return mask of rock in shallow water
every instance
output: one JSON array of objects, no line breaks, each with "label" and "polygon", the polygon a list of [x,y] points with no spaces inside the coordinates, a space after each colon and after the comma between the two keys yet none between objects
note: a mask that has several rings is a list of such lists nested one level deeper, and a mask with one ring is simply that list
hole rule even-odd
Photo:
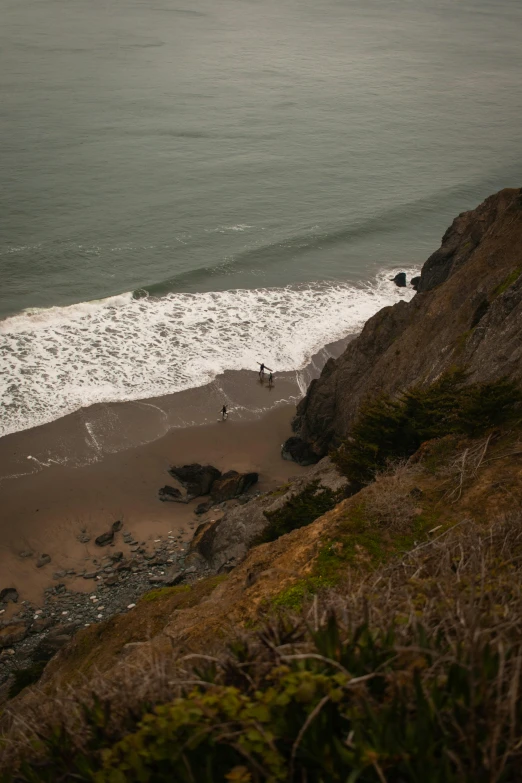
[{"label": "rock in shallow water", "polygon": [[406,273],[402,272],[398,272],[392,280],[398,287],[406,287]]}]

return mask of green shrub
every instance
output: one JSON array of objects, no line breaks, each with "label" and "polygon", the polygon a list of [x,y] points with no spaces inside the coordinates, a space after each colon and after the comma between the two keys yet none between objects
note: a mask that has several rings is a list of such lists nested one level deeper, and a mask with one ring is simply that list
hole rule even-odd
[{"label": "green shrub", "polygon": [[149,591],[142,596],[141,601],[152,602],[165,598],[182,593],[189,592],[191,591],[191,585],[180,585],[172,587],[165,587]]},{"label": "green shrub", "polygon": [[[239,642],[221,672],[211,663],[197,673],[202,684],[184,695],[145,714],[135,729],[116,742],[108,730],[109,706],[98,702],[86,711],[91,737],[90,746],[71,756],[69,737],[58,729],[47,745],[49,754],[45,764],[24,767],[16,781],[84,780],[99,783],[136,783],[149,780],[158,783],[243,783],[316,781],[320,783],[355,781],[367,783],[457,783],[495,780],[516,783],[520,767],[520,750],[516,751],[518,733],[509,734],[522,720],[522,701],[513,698],[505,711],[499,704],[521,678],[517,667],[518,645],[500,649],[487,640],[451,648],[443,634],[431,634],[420,625],[413,632],[409,648],[397,643],[394,626],[378,631],[363,623],[347,636],[332,613],[325,624],[311,634],[313,647],[308,654],[283,653],[292,645],[282,645],[277,655],[261,657],[259,651]],[[508,720],[502,733],[491,730],[500,708]]]},{"label": "green shrub", "polygon": [[447,372],[429,386],[413,386],[397,399],[382,394],[363,403],[353,426],[350,439],[344,442],[331,456],[343,474],[358,488],[371,481],[378,471],[382,470],[389,461],[409,457],[418,449],[422,442],[452,434],[461,434],[475,437],[492,428],[508,422],[519,414],[522,392],[513,382],[505,379],[483,384],[466,384],[466,373],[460,369]]},{"label": "green shrub", "polygon": [[302,492],[293,496],[278,510],[264,513],[270,523],[257,540],[257,544],[273,541],[292,530],[308,525],[325,513],[333,508],[340,499],[337,493],[328,488],[319,489],[319,481],[315,480],[305,487]]}]

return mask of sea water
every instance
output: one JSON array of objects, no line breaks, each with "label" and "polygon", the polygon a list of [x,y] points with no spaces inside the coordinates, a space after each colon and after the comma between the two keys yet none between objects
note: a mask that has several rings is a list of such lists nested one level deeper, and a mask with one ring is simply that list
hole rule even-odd
[{"label": "sea water", "polygon": [[522,116],[522,5],[516,0],[321,0],[0,0],[0,281],[0,435],[46,422],[93,402],[144,398],[204,384],[226,369],[255,369],[258,359],[278,371],[298,368],[324,343],[356,330],[379,308],[412,294],[399,291],[388,281],[393,269],[413,272],[437,246],[452,217],[504,186],[521,186],[520,123]]}]

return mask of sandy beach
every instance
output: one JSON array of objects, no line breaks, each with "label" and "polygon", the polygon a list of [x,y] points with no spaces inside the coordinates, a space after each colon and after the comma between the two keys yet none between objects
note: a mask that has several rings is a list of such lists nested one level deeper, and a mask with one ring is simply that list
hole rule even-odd
[{"label": "sandy beach", "polygon": [[[0,467],[3,478],[0,488],[2,512],[0,526],[0,569],[3,586],[16,586],[22,600],[40,601],[45,587],[52,583],[53,572],[69,569],[82,570],[87,561],[107,553],[94,545],[94,538],[120,519],[139,541],[147,542],[173,530],[188,541],[199,521],[193,511],[199,500],[186,504],[159,502],[158,489],[170,480],[167,470],[170,465],[197,462],[214,465],[221,470],[256,471],[261,476],[256,489],[267,490],[303,470],[299,466],[281,459],[279,446],[290,433],[290,421],[296,407],[280,403],[259,418],[234,418],[233,411],[227,421],[173,428],[159,438],[111,452],[110,430],[105,433],[104,452],[89,460],[89,446],[80,432],[87,416],[98,423],[107,416],[114,418],[109,406],[101,406],[98,411],[82,411],[48,425],[11,436],[0,441]],[[148,428],[149,420],[146,405],[120,405],[119,418],[127,417],[134,426],[129,438]],[[63,452],[77,448],[75,459],[54,462],[50,453],[61,445]],[[67,582],[71,589],[89,590],[90,586],[84,579],[70,578]],[[43,553],[51,555],[51,562],[40,569],[36,567],[37,558]],[[83,530],[92,537],[87,545],[77,541]],[[116,547],[127,554],[127,546],[119,540]],[[38,461],[27,458],[36,454],[42,458]],[[168,400],[179,408],[182,401]],[[195,398],[200,389],[189,393]],[[32,556],[20,557],[30,551]]]},{"label": "sandy beach", "polygon": [[[199,499],[186,504],[159,501],[158,489],[169,482],[168,467],[196,462],[213,465],[222,470],[254,471],[260,473],[256,490],[266,491],[305,470],[281,458],[280,445],[291,433],[290,423],[298,400],[313,377],[317,377],[328,358],[339,355],[349,338],[325,347],[299,372],[278,374],[272,388],[259,380],[257,372],[227,372],[208,385],[155,399],[92,406],[45,425],[0,438],[0,560],[1,586],[16,586],[22,600],[40,601],[55,572],[73,569],[80,573],[92,559],[107,554],[93,543],[95,538],[118,520],[141,542],[149,542],[174,530],[187,544],[201,519],[193,513]],[[91,585],[82,578],[68,577],[67,588],[89,591]],[[36,563],[42,552],[51,556],[51,563],[37,569]],[[226,402],[230,417],[221,422],[219,411]],[[116,548],[128,555],[128,547],[119,537]],[[91,537],[89,543],[79,543],[83,531]]]}]

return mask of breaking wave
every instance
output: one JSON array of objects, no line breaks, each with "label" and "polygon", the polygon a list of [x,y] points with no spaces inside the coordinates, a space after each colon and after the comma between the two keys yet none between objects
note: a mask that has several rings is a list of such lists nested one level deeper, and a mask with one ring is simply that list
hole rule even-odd
[{"label": "breaking wave", "polygon": [[[197,293],[171,293],[158,297],[148,296],[137,298],[129,293],[98,301],[24,312],[0,322],[0,403],[3,413],[0,425],[0,436],[49,422],[83,407],[102,402],[144,399],[204,385],[226,370],[256,369],[258,359],[278,372],[299,369],[324,345],[359,330],[367,319],[384,306],[412,296],[414,291],[398,288],[389,280],[396,270],[386,270],[365,286],[342,282],[326,282],[278,288]],[[408,270],[408,277],[417,270]]]}]

